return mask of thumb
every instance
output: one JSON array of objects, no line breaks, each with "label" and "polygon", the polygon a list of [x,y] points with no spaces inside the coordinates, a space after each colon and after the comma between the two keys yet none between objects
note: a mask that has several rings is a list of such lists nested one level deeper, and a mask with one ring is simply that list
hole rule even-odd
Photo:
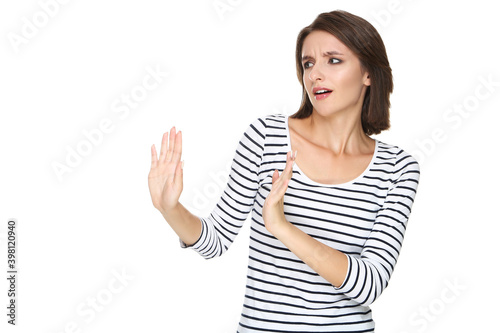
[{"label": "thumb", "polygon": [[274,183],[277,181],[279,177],[279,171],[276,169],[273,174],[272,179],[272,184],[276,184]]}]

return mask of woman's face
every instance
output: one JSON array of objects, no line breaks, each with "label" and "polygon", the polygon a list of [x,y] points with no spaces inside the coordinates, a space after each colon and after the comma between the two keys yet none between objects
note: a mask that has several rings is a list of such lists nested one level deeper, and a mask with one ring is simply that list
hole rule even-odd
[{"label": "woman's face", "polygon": [[346,112],[350,114],[356,113],[360,114],[364,96],[367,88],[370,84],[369,75],[362,67],[360,62],[356,55],[334,36],[327,32],[318,30],[310,33],[304,40],[302,49],[303,83],[315,111],[325,117]]}]

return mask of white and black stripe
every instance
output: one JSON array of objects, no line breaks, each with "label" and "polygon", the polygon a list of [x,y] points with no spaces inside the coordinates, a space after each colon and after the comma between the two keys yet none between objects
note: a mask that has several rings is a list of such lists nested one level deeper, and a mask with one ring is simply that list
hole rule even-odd
[{"label": "white and black stripe", "polygon": [[228,184],[219,202],[209,217],[202,219],[202,233],[198,241],[191,247],[207,259],[221,255],[228,249],[250,212],[251,216],[250,252],[245,300],[238,332],[373,332],[374,326],[369,306],[381,293],[387,285],[399,255],[407,223],[419,180],[419,166],[414,158],[397,147],[377,141],[373,159],[364,173],[351,182],[337,185],[325,185],[311,181],[295,164],[284,202],[285,215],[288,221],[319,241],[346,254],[348,258],[349,266],[345,282],[338,288],[334,287],[303,262],[266,230],[262,217],[262,207],[271,187],[272,172],[276,169],[282,171],[285,167],[287,151],[291,151],[287,116],[275,115],[256,120],[251,124],[241,139],[234,158]]}]

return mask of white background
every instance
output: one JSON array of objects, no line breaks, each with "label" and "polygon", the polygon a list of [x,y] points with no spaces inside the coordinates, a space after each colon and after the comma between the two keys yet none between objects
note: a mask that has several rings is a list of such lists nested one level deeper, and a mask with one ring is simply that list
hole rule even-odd
[{"label": "white background", "polygon": [[[414,154],[421,162],[421,181],[401,256],[388,288],[372,307],[378,332],[390,333],[495,331],[498,313],[498,278],[492,271],[498,264],[498,174],[496,137],[500,88],[498,33],[500,28],[497,12],[489,0],[441,2],[427,0],[327,1],[200,0],[192,1],[69,1],[2,1],[0,8],[0,94],[0,208],[1,276],[6,275],[6,227],[9,217],[18,219],[18,302],[16,327],[7,324],[7,279],[0,279],[1,332],[235,332],[241,310],[247,265],[248,223],[225,256],[207,262],[191,250],[182,250],[174,233],[151,204],[147,184],[151,144],[159,145],[162,133],[174,125],[184,133],[185,189],[180,200],[198,214],[209,214],[222,190],[222,181],[241,134],[255,118],[275,113],[293,114],[300,102],[300,87],[295,74],[294,52],[297,33],[320,13],[340,8],[366,18],[376,26],[383,37],[394,74],[395,89],[392,98],[392,129],[378,136],[380,140],[397,145]],[[115,112],[123,95],[138,94],[149,69],[169,74],[127,114]],[[58,177],[53,165],[66,165],[69,151],[79,148],[88,153]],[[83,131],[92,132],[106,118],[113,128],[89,146]],[[115,274],[125,274],[125,282],[116,279]]]}]

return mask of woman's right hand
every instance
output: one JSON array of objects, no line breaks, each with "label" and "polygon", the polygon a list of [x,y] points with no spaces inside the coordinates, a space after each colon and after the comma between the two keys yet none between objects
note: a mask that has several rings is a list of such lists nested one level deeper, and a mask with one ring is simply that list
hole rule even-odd
[{"label": "woman's right hand", "polygon": [[183,187],[183,174],[181,158],[182,150],[182,134],[179,130],[177,134],[174,126],[169,132],[163,134],[159,159],[154,144],[151,148],[151,168],[148,177],[148,184],[153,205],[163,214],[167,213],[177,206]]}]

